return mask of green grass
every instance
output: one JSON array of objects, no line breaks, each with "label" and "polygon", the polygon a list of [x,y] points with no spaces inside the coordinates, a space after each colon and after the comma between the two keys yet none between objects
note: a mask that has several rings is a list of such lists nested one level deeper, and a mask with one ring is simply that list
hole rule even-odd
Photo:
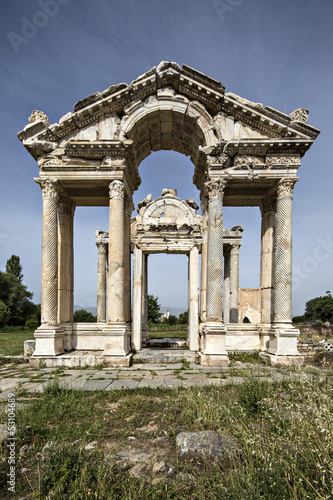
[{"label": "green grass", "polygon": [[[249,377],[242,386],[230,385],[219,387],[195,387],[177,390],[147,389],[90,392],[61,389],[57,382],[49,385],[44,394],[21,393],[16,399],[31,400],[27,407],[17,409],[17,453],[21,457],[17,465],[17,498],[59,499],[166,500],[260,499],[265,500],[291,500],[332,498],[333,484],[333,386],[331,380],[313,381],[291,379],[278,383],[270,384]],[[181,459],[176,453],[176,435],[183,430],[193,431],[210,430],[222,430],[236,438],[243,455],[230,465],[203,459]],[[121,454],[122,450],[150,453],[150,459],[142,460],[143,478],[132,477],[129,470],[134,466]],[[4,499],[15,498],[7,489],[6,481],[8,450],[2,446],[0,453],[0,497]],[[166,461],[166,472],[155,477],[152,471],[153,462]],[[95,448],[86,451],[85,446],[95,440]],[[0,420],[5,424],[7,415],[4,410]]]},{"label": "green grass", "polygon": [[180,330],[176,331],[172,330],[154,331],[149,330],[149,339],[158,339],[167,337],[168,338],[176,338],[185,339],[186,341],[187,336],[187,332],[184,330]]},{"label": "green grass", "polygon": [[24,340],[34,340],[34,331],[30,330],[25,330],[23,331],[10,331],[8,332],[0,331],[0,355],[24,355]]}]

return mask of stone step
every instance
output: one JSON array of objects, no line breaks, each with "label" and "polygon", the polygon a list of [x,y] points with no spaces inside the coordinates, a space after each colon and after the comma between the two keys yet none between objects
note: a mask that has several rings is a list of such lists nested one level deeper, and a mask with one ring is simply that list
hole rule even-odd
[{"label": "stone step", "polygon": [[186,339],[174,338],[162,338],[156,339],[152,338],[154,339],[148,339],[148,340],[145,347],[150,348],[154,347],[161,348],[176,348],[183,349],[188,347],[188,342]]},{"label": "stone step", "polygon": [[140,351],[133,355],[133,363],[173,363],[185,360],[190,363],[195,363],[199,361],[199,356],[197,352],[193,352],[183,349],[173,349],[149,348],[145,348],[140,350]]}]

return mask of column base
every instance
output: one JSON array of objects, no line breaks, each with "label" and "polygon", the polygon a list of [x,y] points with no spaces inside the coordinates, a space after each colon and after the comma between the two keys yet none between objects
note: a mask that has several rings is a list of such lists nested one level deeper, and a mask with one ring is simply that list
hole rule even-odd
[{"label": "column base", "polygon": [[127,356],[130,350],[130,340],[131,330],[129,326],[125,323],[108,323],[103,331],[104,339],[104,347],[103,356]]},{"label": "column base", "polygon": [[207,355],[214,355],[223,356],[228,359],[228,356],[225,345],[225,336],[227,332],[225,325],[219,322],[207,322],[201,326],[200,330],[201,338],[201,342],[200,342],[202,354]]},{"label": "column base", "polygon": [[304,363],[304,359],[305,358],[300,355],[293,356],[281,355],[277,355],[271,354],[267,352],[260,352],[259,355],[262,360],[267,364],[271,366],[302,366]]},{"label": "column base", "polygon": [[300,356],[297,347],[297,338],[300,334],[300,331],[292,326],[290,323],[282,324],[284,323],[277,323],[273,325],[272,329],[268,331],[269,339],[269,344],[267,352],[274,356]]},{"label": "column base", "polygon": [[218,366],[228,366],[229,362],[229,358],[227,354],[225,355],[207,355],[200,352],[199,353],[199,357],[200,365],[205,366],[213,366],[211,367]]},{"label": "column base", "polygon": [[35,331],[34,336],[36,340],[35,349],[33,355],[34,357],[45,356],[56,356],[64,353],[63,341],[64,333],[60,328],[55,325],[46,325],[42,325]]}]

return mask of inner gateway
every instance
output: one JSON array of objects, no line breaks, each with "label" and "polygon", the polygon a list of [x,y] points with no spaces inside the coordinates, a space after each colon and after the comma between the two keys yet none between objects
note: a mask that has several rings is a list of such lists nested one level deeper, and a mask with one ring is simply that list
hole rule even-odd
[{"label": "inner gateway", "polygon": [[[207,287],[207,264],[207,217],[202,217],[196,213],[199,207],[191,197],[185,201],[178,198],[176,189],[164,189],[160,197],[152,201],[151,194],[138,204],[139,216],[131,218],[131,251],[133,255],[133,282],[132,327],[131,345],[135,351],[139,351],[146,343],[149,337],[147,302],[148,286],[148,258],[150,254],[160,253],[175,254],[184,254],[188,256],[188,303],[189,319],[187,339],[190,351],[199,351],[200,338],[199,333],[199,314],[203,323],[206,319]],[[224,323],[238,323],[239,281],[239,251],[241,236],[243,230],[242,226],[235,226],[228,231],[223,227],[224,279]],[[109,233],[104,231],[96,231],[96,243],[98,250],[98,283],[97,306],[97,322],[106,323],[108,315],[107,306],[107,285]],[[201,280],[199,274],[199,254],[204,254],[201,267]],[[229,338],[229,349],[236,349],[232,342]],[[200,305],[199,304],[199,286],[201,282]]]}]

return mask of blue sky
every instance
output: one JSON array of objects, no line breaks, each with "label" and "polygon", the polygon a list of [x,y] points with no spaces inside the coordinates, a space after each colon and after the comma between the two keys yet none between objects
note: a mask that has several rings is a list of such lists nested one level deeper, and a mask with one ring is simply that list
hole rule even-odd
[{"label": "blue sky", "polygon": [[[24,128],[33,109],[43,110],[53,124],[71,110],[76,101],[119,82],[130,82],[162,60],[168,60],[189,65],[222,82],[229,91],[256,102],[261,102],[288,114],[298,107],[310,109],[309,123],[322,131],[303,160],[294,192],[294,283],[293,314],[302,314],[306,301],[333,289],[332,156],[330,149],[332,142],[332,103],[333,3],[329,0],[221,0],[129,0],[13,0],[1,3],[0,29],[1,87],[1,122],[0,269],[4,270],[7,259],[13,254],[19,255],[23,264],[24,282],[33,293],[35,302],[40,301],[40,260],[42,200],[40,188],[32,179],[38,175],[38,166],[17,138],[17,132]],[[87,307],[96,305],[97,253],[94,242],[94,230],[108,228],[107,208],[78,208],[75,216],[75,303]],[[198,193],[192,184],[193,166],[188,158],[172,152],[162,151],[149,156],[140,166],[142,183],[134,197],[135,205],[150,192],[156,198],[164,187],[178,188],[178,193],[182,198],[193,197],[198,200]],[[187,262],[184,256],[151,256],[149,270],[149,292],[159,296],[161,305],[187,309]],[[255,287],[259,284],[260,217],[258,208],[225,208],[224,226],[244,225],[243,245],[240,255],[240,286]]]}]

